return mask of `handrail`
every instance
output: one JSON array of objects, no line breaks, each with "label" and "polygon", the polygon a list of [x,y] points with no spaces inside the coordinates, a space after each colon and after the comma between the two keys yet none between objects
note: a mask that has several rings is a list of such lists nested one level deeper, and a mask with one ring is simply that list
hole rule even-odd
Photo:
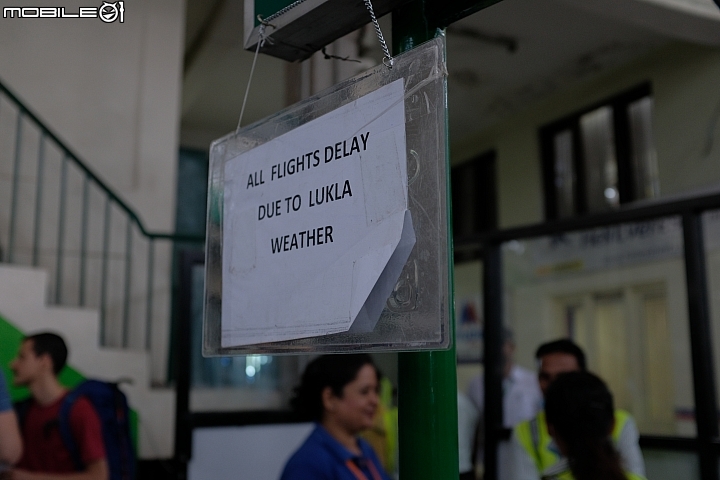
[{"label": "handrail", "polygon": [[[0,172],[9,171],[11,201],[9,206],[0,204],[0,218],[8,218],[7,233],[0,227],[0,234],[8,238],[6,261],[42,266],[50,272],[50,286],[55,304],[89,306],[98,308],[100,319],[100,344],[130,348],[142,345],[150,351],[153,325],[157,325],[159,316],[169,320],[170,309],[172,258],[177,244],[202,244],[206,236],[148,231],[137,213],[90,167],[31,109],[0,79],[0,98],[6,102],[0,106],[0,114],[8,103],[15,116],[9,129],[14,140],[0,138],[0,147],[11,153],[6,158],[7,165],[0,164]],[[49,176],[50,166],[59,166],[59,178]],[[37,148],[36,160],[26,159],[29,148]],[[49,182],[58,182],[59,193],[47,188]],[[81,185],[74,188],[72,175],[80,176]],[[35,203],[21,199],[34,191]],[[0,117],[0,133],[3,129],[6,113]],[[79,209],[72,210],[72,201],[81,202]],[[163,303],[153,301],[158,294],[162,295]],[[54,146],[51,159],[46,144]],[[103,199],[99,203],[94,200],[96,195]],[[5,158],[0,149],[0,162]]]},{"label": "handrail", "polygon": [[11,99],[24,115],[31,119],[41,129],[44,134],[55,142],[62,150],[65,155],[77,165],[90,180],[91,180],[134,221],[143,235],[149,238],[183,241],[198,242],[204,241],[205,236],[181,235],[177,235],[173,233],[169,233],[149,232],[142,223],[142,221],[132,208],[128,206],[122,198],[117,194],[84,162],[67,145],[58,135],[50,129],[42,119],[28,107],[25,104],[15,93],[6,86],[2,79],[0,79],[0,90],[10,99]]}]

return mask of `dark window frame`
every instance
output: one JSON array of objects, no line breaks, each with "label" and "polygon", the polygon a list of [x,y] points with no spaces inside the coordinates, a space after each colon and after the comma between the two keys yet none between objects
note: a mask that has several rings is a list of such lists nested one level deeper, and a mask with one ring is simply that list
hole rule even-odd
[{"label": "dark window frame", "polygon": [[[497,176],[497,153],[496,149],[489,149],[475,156],[470,160],[457,165],[451,168],[451,183],[453,214],[453,236],[460,239],[469,238],[484,232],[497,229],[498,225]],[[471,208],[472,225],[460,225],[456,224],[466,215],[459,215],[467,208]],[[459,179],[473,178],[473,190],[463,190]]]},{"label": "dark window frame", "polygon": [[540,127],[539,136],[544,193],[544,207],[546,220],[558,220],[557,192],[555,185],[555,160],[554,139],[558,133],[568,130],[572,132],[573,146],[573,163],[576,179],[574,195],[575,210],[574,215],[583,215],[588,213],[585,177],[585,163],[580,130],[580,120],[583,115],[602,107],[611,107],[613,111],[613,131],[615,142],[618,171],[618,186],[620,205],[637,200],[637,194],[634,190],[634,173],[631,165],[632,159],[628,112],[629,105],[641,99],[652,95],[652,87],[650,82],[645,82],[620,93],[589,105],[568,115]]},{"label": "dark window frame", "polygon": [[557,235],[567,232],[614,225],[621,223],[646,221],[663,217],[678,216],[682,218],[686,290],[688,294],[688,315],[696,431],[695,437],[641,435],[640,444],[642,448],[676,452],[689,452],[697,455],[701,480],[717,480],[720,476],[718,468],[720,457],[720,433],[713,345],[710,340],[712,335],[707,278],[702,213],[720,208],[720,194],[712,194],[703,196],[646,205],[631,209],[593,214],[534,225],[504,229],[486,233],[469,245],[481,253],[483,264],[484,326],[485,394],[485,424],[496,427],[485,429],[485,458],[495,458],[502,431],[495,419],[502,418],[502,340],[501,331],[503,323],[503,260],[502,245],[510,241]]}]

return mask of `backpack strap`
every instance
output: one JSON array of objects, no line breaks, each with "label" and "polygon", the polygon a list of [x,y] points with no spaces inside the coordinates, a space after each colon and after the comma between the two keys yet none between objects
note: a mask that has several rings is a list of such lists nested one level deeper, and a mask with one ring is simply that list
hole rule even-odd
[{"label": "backpack strap", "polygon": [[70,424],[70,415],[72,408],[80,395],[79,391],[73,390],[64,397],[58,416],[58,426],[60,435],[64,445],[68,449],[76,471],[83,471],[85,467],[81,457],[79,447],[73,435]]}]

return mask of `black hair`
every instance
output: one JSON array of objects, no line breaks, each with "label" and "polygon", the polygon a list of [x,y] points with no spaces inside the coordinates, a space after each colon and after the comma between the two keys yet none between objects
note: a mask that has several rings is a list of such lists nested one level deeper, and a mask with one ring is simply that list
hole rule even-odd
[{"label": "black hair", "polygon": [[300,385],[295,388],[291,404],[294,410],[305,420],[322,421],[324,410],[322,393],[325,388],[330,387],[335,396],[342,397],[345,386],[353,381],[357,376],[359,371],[366,365],[370,365],[374,368],[379,380],[380,374],[369,354],[342,354],[340,355],[324,355],[317,358],[308,364],[302,376]]},{"label": "black hair", "polygon": [[568,372],[560,375],[548,388],[545,398],[545,410],[547,423],[554,429],[555,435],[562,441],[566,448],[571,471],[576,480],[625,480],[620,458],[611,441],[611,433],[614,423],[614,408],[612,395],[606,385],[600,378],[589,372]]},{"label": "black hair", "polygon": [[58,375],[65,365],[68,357],[68,350],[64,340],[57,334],[49,332],[42,332],[24,337],[24,341],[32,341],[32,347],[36,356],[40,356],[45,354],[49,355],[53,364],[53,371],[55,375]]},{"label": "black hair", "polygon": [[585,354],[581,348],[571,340],[566,338],[565,338],[541,344],[537,350],[535,356],[538,361],[544,356],[555,353],[562,353],[574,356],[581,371],[585,371],[587,370]]}]

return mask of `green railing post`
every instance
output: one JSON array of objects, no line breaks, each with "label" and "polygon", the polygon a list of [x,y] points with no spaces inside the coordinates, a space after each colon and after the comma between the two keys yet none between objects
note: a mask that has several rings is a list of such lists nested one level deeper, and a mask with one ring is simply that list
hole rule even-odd
[{"label": "green railing post", "polygon": [[[454,347],[448,351],[401,353],[398,358],[399,448],[399,470],[401,479],[406,480],[458,479],[457,388],[456,353]],[[393,12],[393,47],[394,55],[410,49],[434,37],[435,31],[426,19],[423,0],[415,0]],[[450,248],[448,261],[451,267],[450,293],[451,317],[454,317],[452,295],[452,248]],[[452,217],[448,206],[448,220]]]}]

